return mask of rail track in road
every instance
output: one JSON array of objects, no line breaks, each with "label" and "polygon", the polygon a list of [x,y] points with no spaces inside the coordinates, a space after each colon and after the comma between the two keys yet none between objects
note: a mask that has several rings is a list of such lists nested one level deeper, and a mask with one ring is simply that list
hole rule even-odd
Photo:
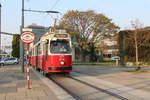
[{"label": "rail track in road", "polygon": [[77,100],[111,100],[109,99],[114,100],[128,100],[128,99],[117,94],[101,88],[95,86],[80,80],[76,79],[73,77],[69,75],[68,76],[58,75],[53,75],[49,76],[50,79],[66,91],[71,95]]}]

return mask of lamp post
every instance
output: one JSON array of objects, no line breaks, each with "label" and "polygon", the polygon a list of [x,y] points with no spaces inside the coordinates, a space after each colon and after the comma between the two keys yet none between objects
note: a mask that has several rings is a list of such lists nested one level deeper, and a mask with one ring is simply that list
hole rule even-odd
[{"label": "lamp post", "polygon": [[1,7],[2,7],[0,2],[0,57],[1,55]]}]

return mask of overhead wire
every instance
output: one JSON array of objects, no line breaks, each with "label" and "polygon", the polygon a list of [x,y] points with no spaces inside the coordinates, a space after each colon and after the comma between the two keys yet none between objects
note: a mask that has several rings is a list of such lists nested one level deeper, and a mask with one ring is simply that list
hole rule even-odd
[{"label": "overhead wire", "polygon": [[52,7],[51,6],[51,10],[54,9],[60,0],[56,0],[56,1]]},{"label": "overhead wire", "polygon": [[[52,7],[51,8],[52,11],[57,5],[59,1],[60,3],[60,0],[56,0],[56,1]],[[56,18],[53,18],[51,15],[51,17],[54,21],[54,23],[55,25],[59,19],[58,17],[58,13]],[[61,14],[61,13],[60,12],[60,14]],[[55,22],[56,20],[56,23]]]},{"label": "overhead wire", "polygon": [[[57,18],[55,18],[50,14],[46,14],[46,17],[45,15],[43,19],[44,20],[47,16],[47,15],[51,15],[50,16],[52,19],[52,21],[53,19],[55,24],[55,20],[56,20],[60,19],[58,18],[58,14],[57,13]],[[56,2],[52,5],[53,6],[49,9],[52,10],[57,6],[58,2],[60,2],[60,0],[56,0]]]}]

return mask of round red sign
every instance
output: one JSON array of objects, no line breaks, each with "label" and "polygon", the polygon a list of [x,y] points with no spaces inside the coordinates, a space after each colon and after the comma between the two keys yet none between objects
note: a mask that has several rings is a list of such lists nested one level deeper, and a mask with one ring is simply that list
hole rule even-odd
[{"label": "round red sign", "polygon": [[24,31],[21,35],[20,37],[21,41],[28,44],[33,42],[35,38],[35,36],[33,32],[29,31]]}]

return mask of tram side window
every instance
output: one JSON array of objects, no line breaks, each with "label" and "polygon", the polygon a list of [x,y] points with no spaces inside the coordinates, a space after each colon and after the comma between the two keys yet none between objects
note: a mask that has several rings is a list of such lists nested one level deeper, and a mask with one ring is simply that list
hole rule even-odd
[{"label": "tram side window", "polygon": [[33,55],[32,54],[32,51],[29,51],[29,56]]},{"label": "tram side window", "polygon": [[106,58],[111,58],[112,55],[110,54],[104,54],[103,56]]},{"label": "tram side window", "polygon": [[33,50],[33,54],[35,57],[35,47]]},{"label": "tram side window", "polygon": [[32,56],[34,56],[34,49],[32,49]]},{"label": "tram side window", "polygon": [[30,56],[32,56],[32,49],[30,52]]},{"label": "tram side window", "polygon": [[39,44],[37,48],[38,55],[40,55],[42,53],[41,50],[41,46]]},{"label": "tram side window", "polygon": [[48,47],[48,44],[46,42],[43,46],[43,53],[44,55],[48,55],[48,49],[47,51]]},{"label": "tram side window", "polygon": [[71,49],[68,41],[62,41],[58,40],[60,41],[51,41],[50,45],[50,49],[51,53],[61,53],[59,54],[71,53]]}]

